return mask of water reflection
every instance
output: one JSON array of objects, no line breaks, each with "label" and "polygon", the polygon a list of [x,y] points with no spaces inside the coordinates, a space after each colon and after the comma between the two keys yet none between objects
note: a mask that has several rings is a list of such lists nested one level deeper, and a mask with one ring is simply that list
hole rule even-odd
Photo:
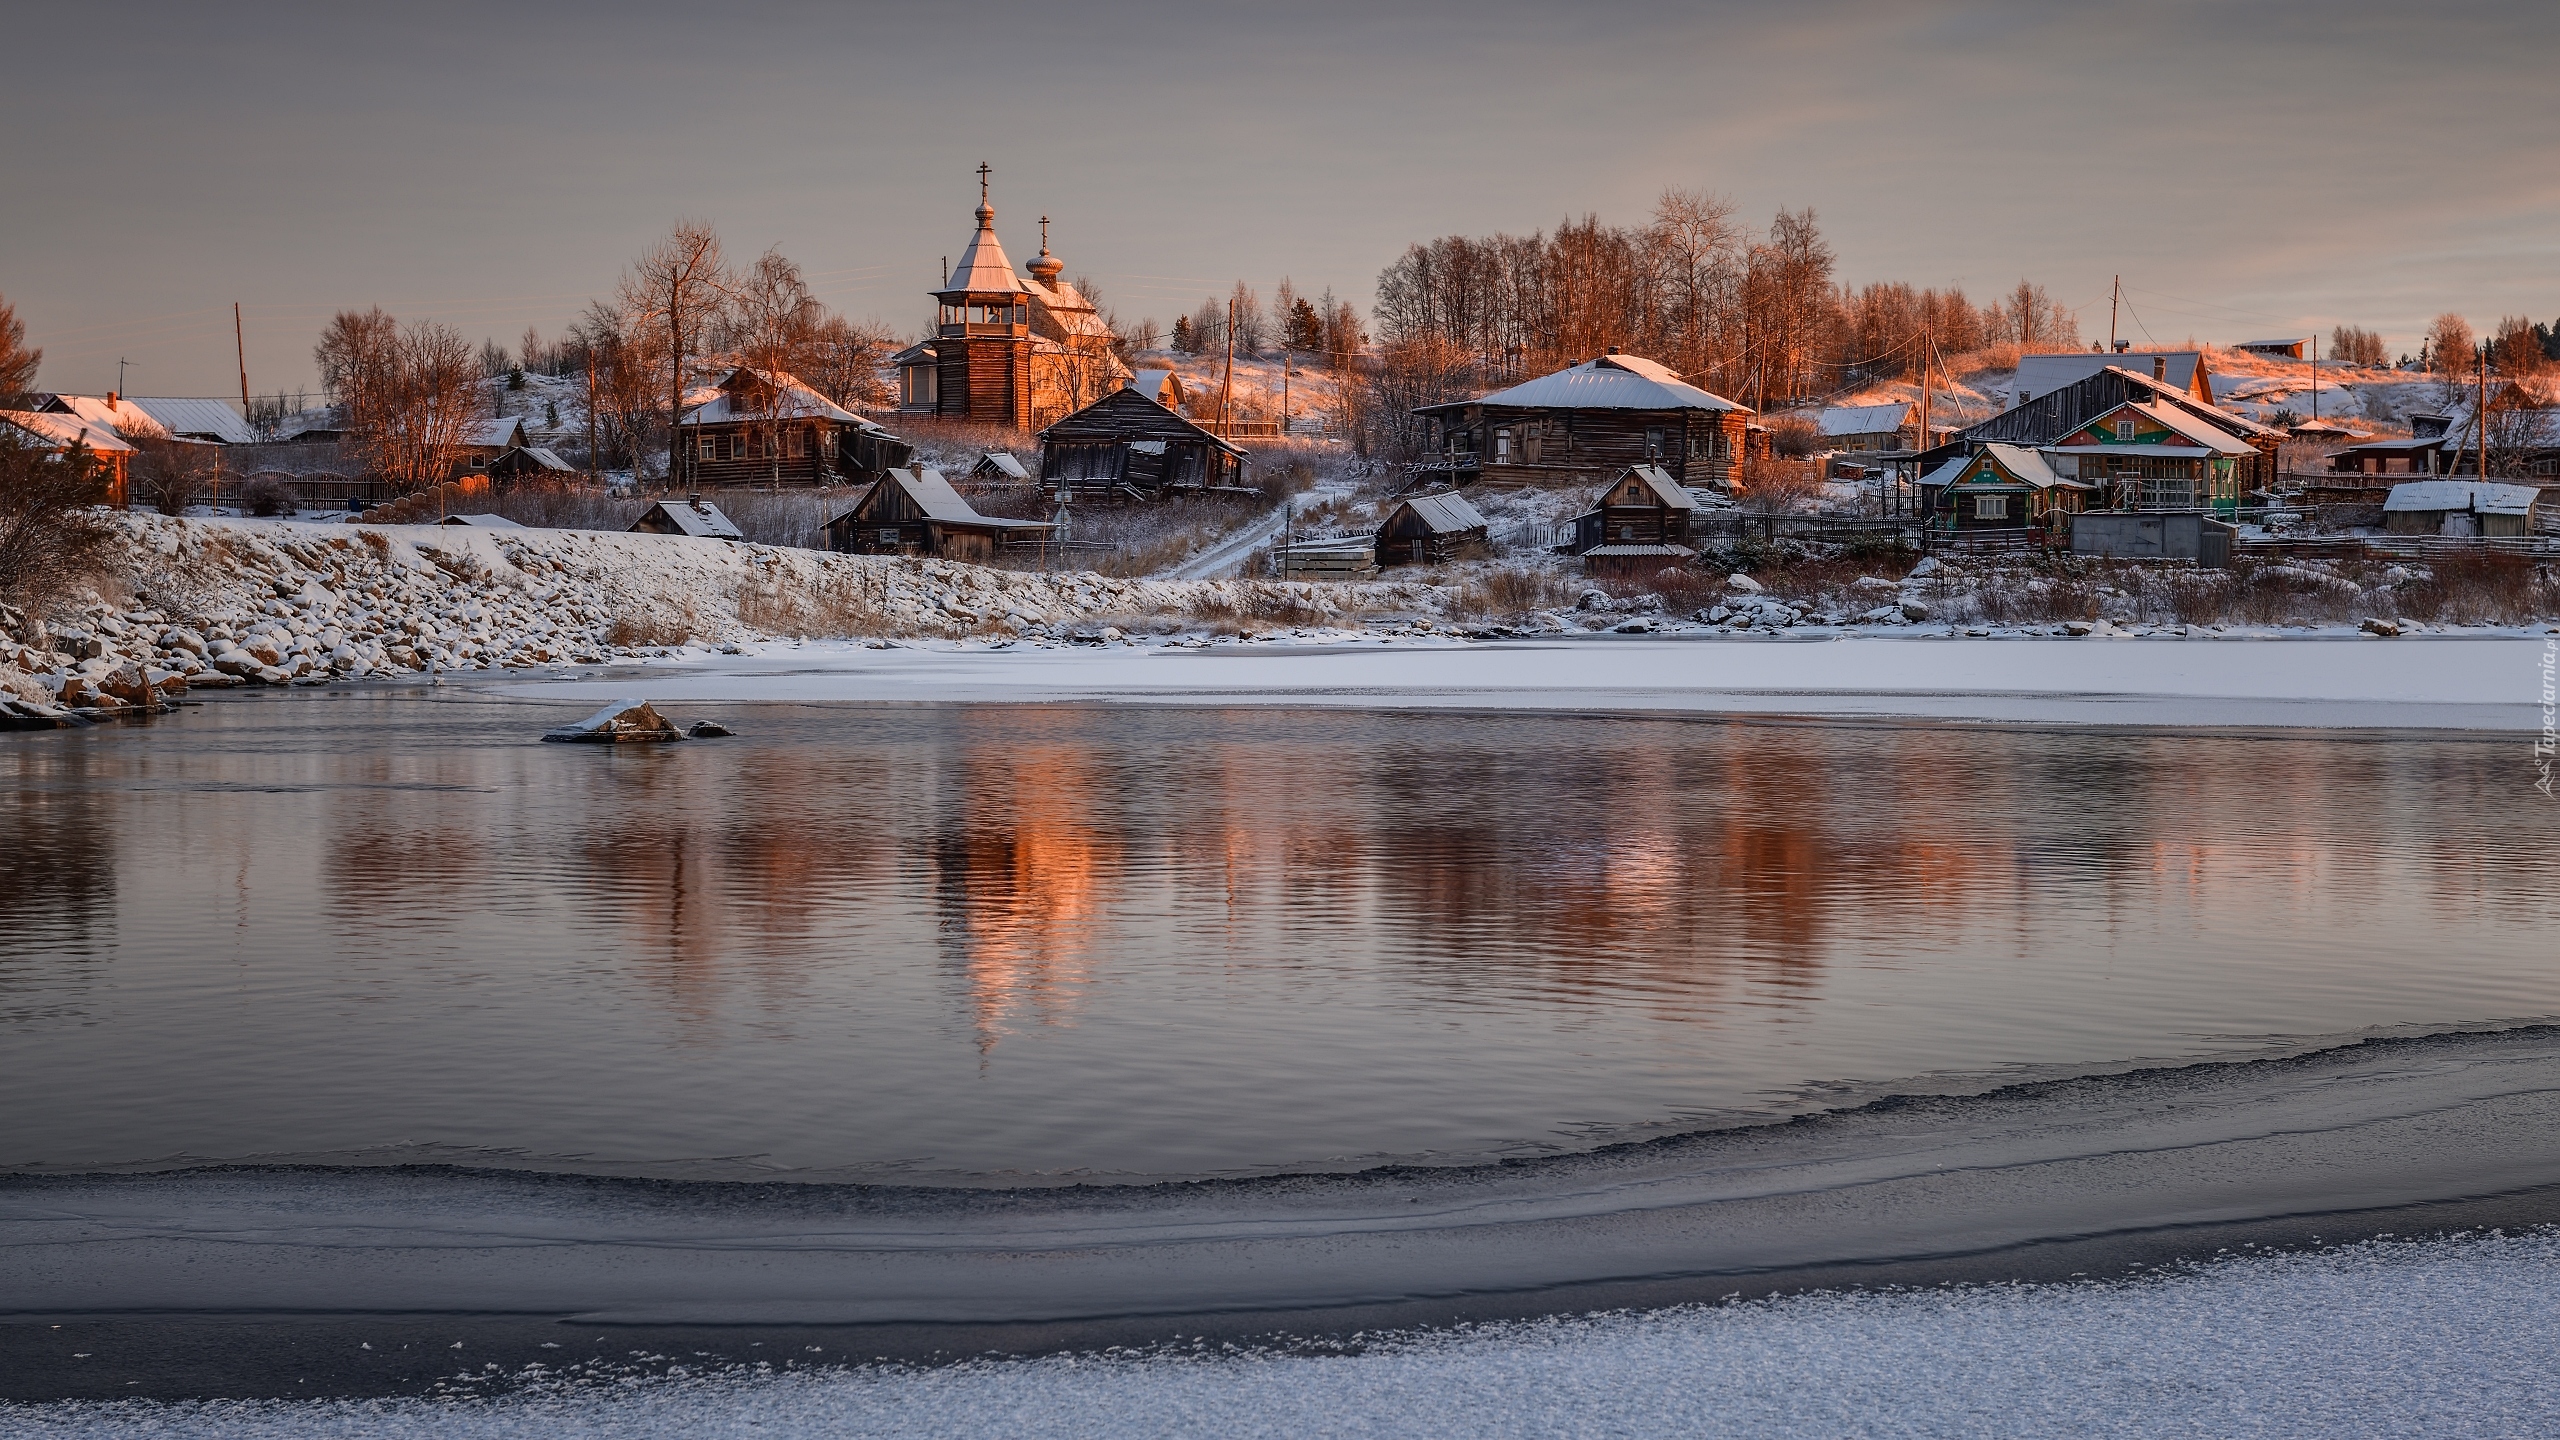
[{"label": "water reflection", "polygon": [[[300,699],[208,707],[147,735],[14,736],[0,751],[0,1016],[14,1040],[0,1055],[0,1164],[63,1155],[264,1154],[433,1141],[556,1155],[757,1155],[792,1164],[1100,1165],[1190,1172],[1316,1156],[1515,1146],[1754,1105],[1820,1081],[2192,1051],[2207,1038],[2560,1012],[2542,937],[2560,911],[2553,815],[2487,762],[2492,744],[2459,738],[2241,737],[1540,716],[1299,714],[1053,707],[743,710],[737,741],[607,752],[529,743],[549,715],[470,699],[332,702],[352,723],[315,729]],[[71,1071],[117,1078],[63,1103],[42,1079]]]}]

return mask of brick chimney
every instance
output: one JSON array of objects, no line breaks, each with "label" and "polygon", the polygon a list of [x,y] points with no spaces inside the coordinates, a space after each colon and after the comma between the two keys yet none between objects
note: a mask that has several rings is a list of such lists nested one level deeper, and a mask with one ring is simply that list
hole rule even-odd
[{"label": "brick chimney", "polygon": [[2152,362],[2153,380],[2165,383],[2167,366],[2165,355],[2154,355]]}]

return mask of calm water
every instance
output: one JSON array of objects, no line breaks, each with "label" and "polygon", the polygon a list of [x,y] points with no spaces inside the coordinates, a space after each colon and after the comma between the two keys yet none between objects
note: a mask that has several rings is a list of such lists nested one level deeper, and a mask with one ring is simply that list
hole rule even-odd
[{"label": "calm water", "polygon": [[983,1179],[1179,1175],[1530,1153],[1825,1105],[1890,1089],[2164,1057],[2251,1053],[2319,1036],[2560,1013],[2560,831],[2515,738],[2312,738],[1688,720],[1039,707],[718,707],[741,739],[618,752],[531,742],[583,709],[451,690],[433,699],[314,693],[224,699],[152,728],[0,737],[0,1170],[249,1161],[440,1160],[692,1176]]}]

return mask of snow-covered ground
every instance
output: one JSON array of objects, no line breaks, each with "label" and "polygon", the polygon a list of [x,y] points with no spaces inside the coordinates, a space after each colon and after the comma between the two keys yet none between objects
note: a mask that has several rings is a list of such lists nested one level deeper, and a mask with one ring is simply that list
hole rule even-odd
[{"label": "snow-covered ground", "polygon": [[833,1436],[1651,1436],[2529,1436],[2560,1429],[2560,1237],[2492,1233],[2306,1253],[2232,1256],[2203,1267],[2122,1283],[1849,1293],[1369,1337],[1345,1352],[1215,1348],[790,1374],[775,1365],[633,1384],[547,1377],[499,1399],[468,1395],[488,1382],[456,1380],[454,1398],[398,1401],[138,1403],[0,1406],[0,1424],[24,1440],[138,1436],[307,1437]]},{"label": "snow-covered ground", "polygon": [[1485,643],[1414,632],[1384,638],[1318,630],[1267,641],[1154,645],[872,648],[839,642],[760,647],[759,653],[648,662],[645,672],[519,683],[517,693],[599,704],[625,693],[682,702],[1059,701],[1867,716],[2110,724],[2538,730],[2544,636],[2515,632],[2380,639],[2343,630],[2287,637],[2198,631],[2184,638],[1954,637],[1937,633],[1804,632],[1803,637],[1597,634]]}]

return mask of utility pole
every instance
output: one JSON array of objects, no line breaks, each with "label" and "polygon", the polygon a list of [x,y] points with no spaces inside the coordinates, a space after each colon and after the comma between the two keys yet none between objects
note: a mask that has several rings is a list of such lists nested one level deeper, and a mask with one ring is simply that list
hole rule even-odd
[{"label": "utility pole", "polygon": [[2108,350],[2110,354],[2114,353],[2117,340],[2117,315],[2121,289],[2121,276],[2116,275],[2111,293],[2110,312],[2110,330],[2108,342]]},{"label": "utility pole", "polygon": [[2317,351],[2319,338],[2316,334],[2310,338],[2310,360],[2311,380],[2310,393],[2311,397],[2310,418],[2315,423],[2318,418],[2318,396]]},{"label": "utility pole", "polygon": [[1224,433],[1228,422],[1228,411],[1232,385],[1232,364],[1234,356],[1236,312],[1236,303],[1232,299],[1228,302],[1226,332],[1226,354],[1218,417],[1221,439],[1228,438]]},{"label": "utility pole", "polygon": [[2488,479],[2485,464],[2487,416],[2486,374],[2488,347],[2485,341],[2478,346],[2478,396],[2475,414],[2476,452],[2476,477],[2484,482]]},{"label": "utility pole", "polygon": [[1281,424],[1281,432],[1284,437],[1288,435],[1290,430],[1290,350],[1284,340],[1283,351],[1283,414]]},{"label": "utility pole", "polygon": [[238,366],[244,422],[250,408],[249,392],[245,372],[245,344],[239,303],[235,301],[235,354]]},{"label": "utility pole", "polygon": [[120,399],[125,390],[125,372],[129,362],[120,357],[118,361],[119,371],[119,377],[116,394]]},{"label": "utility pole", "polygon": [[587,348],[587,396],[585,410],[589,477],[591,481],[600,480],[597,450],[596,406],[597,391],[594,347],[590,344]]},{"label": "utility pole", "polygon": [[1923,377],[1919,433],[1913,463],[1912,488],[1913,498],[1917,500],[1917,483],[1920,477],[1920,464],[1919,454],[1931,449],[1932,372],[1934,353],[1933,326],[1924,322],[1922,355]]}]

